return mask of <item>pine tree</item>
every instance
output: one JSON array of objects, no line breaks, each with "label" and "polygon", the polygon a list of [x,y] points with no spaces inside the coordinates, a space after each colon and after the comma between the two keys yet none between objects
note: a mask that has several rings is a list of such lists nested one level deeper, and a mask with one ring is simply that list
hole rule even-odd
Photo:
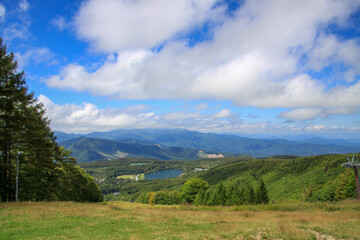
[{"label": "pine tree", "polygon": [[208,202],[210,197],[211,191],[211,190],[212,189],[208,188],[205,193],[204,196],[204,197],[201,204],[202,205],[206,206],[209,205]]},{"label": "pine tree", "polygon": [[217,194],[218,204],[216,205],[223,205],[223,206],[227,205],[228,200],[227,193],[226,195],[227,190],[226,186],[221,182],[220,182],[217,188]]},{"label": "pine tree", "polygon": [[232,183],[228,188],[227,197],[228,195],[228,205],[232,206],[236,205],[240,205],[241,197],[240,189],[236,183]]},{"label": "pine tree", "polygon": [[261,204],[261,203],[265,204],[269,203],[269,200],[267,190],[265,186],[265,184],[263,180],[261,178],[259,186],[255,195],[255,203]]},{"label": "pine tree", "polygon": [[16,163],[17,158],[21,152],[21,157],[19,167],[19,200],[64,200],[87,201],[102,201],[102,195],[98,187],[92,178],[81,169],[75,166],[76,160],[69,157],[69,153],[57,144],[54,135],[49,126],[50,121],[45,116],[45,112],[42,104],[38,102],[33,93],[28,93],[24,76],[24,72],[17,72],[17,65],[13,53],[7,54],[6,49],[0,38],[0,159],[0,173],[1,177],[0,186],[0,195],[1,201],[11,201],[15,200],[15,185]]},{"label": "pine tree", "polygon": [[248,185],[244,187],[243,197],[245,205],[246,204],[254,204],[255,202],[255,192],[252,186],[250,185]]},{"label": "pine tree", "polygon": [[202,205],[202,204],[204,200],[206,190],[205,189],[201,189],[197,194],[194,201],[194,205]]},{"label": "pine tree", "polygon": [[14,53],[7,54],[6,46],[2,45],[2,41],[0,38],[0,134],[0,148],[1,160],[0,164],[1,180],[0,186],[1,198],[2,201],[9,201],[14,200],[15,196],[14,190],[15,186],[15,159],[21,143],[21,135],[23,128],[22,123],[25,119],[22,115],[21,111],[23,107],[29,105],[32,99],[32,95],[27,93],[27,89],[25,85],[24,72],[17,73],[17,64],[14,60]]}]

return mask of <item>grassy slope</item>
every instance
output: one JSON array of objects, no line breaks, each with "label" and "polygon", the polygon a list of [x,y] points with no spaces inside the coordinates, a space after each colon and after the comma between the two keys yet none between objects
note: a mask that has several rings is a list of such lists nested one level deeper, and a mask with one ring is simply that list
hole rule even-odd
[{"label": "grassy slope", "polygon": [[335,203],[290,203],[250,206],[243,206],[235,208],[229,207],[160,206],[155,206],[124,202],[100,203],[96,204],[84,203],[58,202],[46,203],[42,202],[36,203],[0,203],[0,239],[9,239],[13,240],[20,239],[358,239],[360,235],[360,202],[350,201]]}]

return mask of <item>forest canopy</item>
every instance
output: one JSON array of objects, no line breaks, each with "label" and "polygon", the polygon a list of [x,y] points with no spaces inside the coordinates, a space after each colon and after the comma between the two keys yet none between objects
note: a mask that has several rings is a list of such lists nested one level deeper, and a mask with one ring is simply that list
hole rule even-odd
[{"label": "forest canopy", "polygon": [[16,184],[17,162],[19,162],[18,167],[18,199],[21,201],[60,201],[64,200],[71,201],[103,201],[103,196],[93,178],[89,176],[86,172],[79,167],[75,166],[77,160],[70,157],[70,152],[66,151],[63,147],[59,146],[54,135],[49,126],[50,122],[45,116],[45,111],[43,105],[37,101],[33,93],[28,93],[25,77],[25,73],[17,71],[17,63],[14,59],[14,53],[8,54],[6,48],[0,37],[0,177],[0,199],[2,202],[7,201],[14,201],[16,198]]}]

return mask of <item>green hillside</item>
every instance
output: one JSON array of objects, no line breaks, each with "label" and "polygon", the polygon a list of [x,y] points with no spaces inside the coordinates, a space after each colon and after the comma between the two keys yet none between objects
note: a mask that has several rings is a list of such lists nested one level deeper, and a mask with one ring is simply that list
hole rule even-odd
[{"label": "green hillside", "polygon": [[[355,197],[355,187],[354,174],[352,169],[346,169],[340,165],[346,161],[346,155],[321,155],[323,156],[300,157],[288,159],[278,158],[257,159],[249,161],[239,161],[218,166],[205,173],[199,175],[203,179],[213,185],[223,182],[235,182],[241,185],[247,184],[254,185],[258,180],[263,179],[268,190],[270,199],[276,201],[284,199],[299,200],[308,200],[312,201],[319,200],[335,200],[348,197],[350,198]],[[347,192],[342,190],[342,186],[348,188]]]},{"label": "green hillside", "polygon": [[[200,177],[214,187],[220,183],[226,186],[236,185],[240,187],[245,186],[252,186],[256,188],[260,180],[264,180],[270,200],[276,202],[284,200],[330,201],[351,198],[355,198],[355,187],[354,174],[352,169],[346,169],[340,165],[346,161],[346,155],[323,155],[321,156],[302,157],[286,156],[277,156],[269,158],[257,159],[249,157],[233,157],[218,159],[210,159],[191,161],[161,161],[142,159],[120,159],[111,161],[103,162],[82,163],[81,166],[91,175],[98,179],[102,178],[103,180],[99,185],[104,194],[111,194],[115,192],[120,192],[123,199],[136,199],[141,193],[157,191],[179,191],[190,177]],[[175,169],[182,169],[185,174],[180,177],[172,179],[143,180],[135,181],[124,179],[118,179],[117,176],[122,175],[133,175],[158,171],[166,168]],[[194,172],[194,168],[205,168],[209,170],[203,172]]]}]

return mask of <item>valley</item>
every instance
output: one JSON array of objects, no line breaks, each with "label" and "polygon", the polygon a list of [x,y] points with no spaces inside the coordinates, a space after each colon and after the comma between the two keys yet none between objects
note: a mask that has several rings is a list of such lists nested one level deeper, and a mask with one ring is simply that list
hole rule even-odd
[{"label": "valley", "polygon": [[[350,198],[354,198],[355,184],[351,170],[341,167],[346,160],[347,155],[341,153],[359,152],[360,148],[355,139],[350,142],[336,140],[329,141],[316,139],[303,140],[299,142],[285,140],[253,139],[230,135],[203,133],[179,129],[147,129],[143,130],[116,130],[108,132],[79,135],[58,133],[59,140],[67,139],[61,142],[78,160],[78,165],[94,178],[104,195],[106,201],[120,199],[130,201],[139,201],[141,194],[164,191],[179,192],[187,180],[194,177],[198,177],[205,180],[213,190],[220,184],[224,184],[227,189],[233,184],[241,188],[256,188],[259,181],[263,180],[267,188],[270,201],[275,202],[284,200],[307,201],[332,201]],[[162,178],[147,179],[147,176],[157,174],[164,171],[182,172],[180,176],[176,175]],[[252,154],[244,155],[243,149],[253,149]],[[268,148],[276,154],[269,156]],[[345,192],[340,189],[347,188]]]}]

